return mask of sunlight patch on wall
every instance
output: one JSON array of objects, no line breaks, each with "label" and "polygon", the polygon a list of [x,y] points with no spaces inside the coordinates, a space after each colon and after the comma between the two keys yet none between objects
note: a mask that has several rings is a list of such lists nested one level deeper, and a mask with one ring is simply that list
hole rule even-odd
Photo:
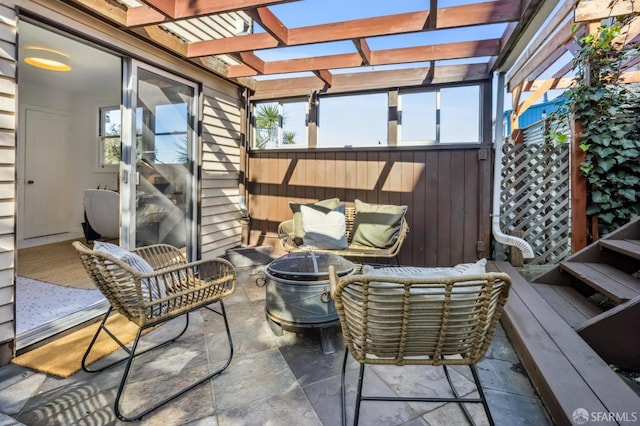
[{"label": "sunlight patch on wall", "polygon": [[394,162],[389,173],[382,186],[381,190],[391,192],[413,192],[417,182],[424,173],[425,166],[424,164],[409,162]]}]

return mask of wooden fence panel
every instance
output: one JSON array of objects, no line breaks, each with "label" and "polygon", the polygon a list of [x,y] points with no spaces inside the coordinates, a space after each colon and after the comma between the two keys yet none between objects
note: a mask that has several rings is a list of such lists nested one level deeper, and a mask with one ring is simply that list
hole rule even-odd
[{"label": "wooden fence panel", "polygon": [[389,149],[263,151],[251,152],[249,161],[248,204],[251,220],[249,245],[273,245],[277,254],[279,247],[276,237],[277,226],[281,221],[291,218],[288,201],[306,202],[335,197],[352,206],[356,198],[372,204],[403,204],[408,206],[407,219],[411,230],[401,252],[400,260],[402,264],[420,266],[448,266],[490,256],[490,200],[482,200],[482,194],[491,194],[491,151],[487,146],[466,145],[462,146],[435,146],[412,150]]}]

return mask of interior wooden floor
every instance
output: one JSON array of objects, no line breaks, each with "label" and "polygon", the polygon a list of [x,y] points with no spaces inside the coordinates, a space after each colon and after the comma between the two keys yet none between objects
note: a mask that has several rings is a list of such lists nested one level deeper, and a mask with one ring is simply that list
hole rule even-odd
[{"label": "interior wooden floor", "polygon": [[79,261],[79,259],[71,243],[76,240],[86,244],[85,238],[77,238],[20,249],[18,250],[17,271],[17,275],[26,277],[49,283],[77,288],[96,289]]}]

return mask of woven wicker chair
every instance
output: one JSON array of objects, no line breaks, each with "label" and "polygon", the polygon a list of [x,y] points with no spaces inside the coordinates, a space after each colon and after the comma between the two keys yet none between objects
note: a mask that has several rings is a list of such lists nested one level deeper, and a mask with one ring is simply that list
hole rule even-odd
[{"label": "woven wicker chair", "polygon": [[[345,394],[345,371],[349,352],[360,364],[354,419],[354,424],[358,423],[361,401],[401,401],[482,403],[491,425],[493,421],[474,365],[485,355],[506,301],[511,282],[510,277],[502,273],[491,273],[482,275],[427,279],[366,275],[352,275],[339,278],[330,267],[331,292],[342,328],[342,333],[347,347],[342,368],[341,400],[342,408],[342,423],[346,425]],[[424,365],[441,366],[456,398],[387,396],[362,396],[364,369],[366,364],[389,365]],[[479,398],[461,398],[453,385],[446,365],[469,365],[479,394]],[[465,415],[474,424],[465,405],[461,404]]]},{"label": "woven wicker chair", "polygon": [[[189,263],[178,249],[170,245],[158,244],[131,250],[147,261],[154,268],[154,273],[141,273],[127,264],[106,253],[91,250],[79,242],[73,242],[74,246],[86,271],[111,305],[86,351],[82,361],[82,369],[88,372],[98,372],[122,362],[126,362],[114,404],[115,415],[122,421],[136,420],[217,375],[227,368],[233,356],[233,346],[223,299],[235,291],[237,277],[233,265],[224,259],[203,260]],[[126,416],[121,412],[120,401],[126,385],[134,358],[177,339],[185,332],[189,324],[188,313],[201,308],[206,308],[223,317],[229,346],[228,359],[222,367],[150,407],[135,414]],[[87,359],[98,337],[103,331],[128,353],[127,357],[94,370],[87,367]],[[185,316],[185,325],[176,336],[150,348],[136,352],[143,331],[183,315]],[[139,327],[135,339],[129,348],[118,339],[106,326],[107,319],[115,310]],[[219,309],[213,309],[209,305],[219,302]]]}]

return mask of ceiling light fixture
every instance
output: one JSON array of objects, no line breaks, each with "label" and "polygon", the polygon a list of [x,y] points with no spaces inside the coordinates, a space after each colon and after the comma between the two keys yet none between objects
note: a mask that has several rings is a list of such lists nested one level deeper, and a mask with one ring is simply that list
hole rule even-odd
[{"label": "ceiling light fixture", "polygon": [[48,70],[65,72],[71,70],[70,57],[60,52],[51,49],[35,47],[29,47],[24,50],[26,50],[25,62],[36,67]]}]

